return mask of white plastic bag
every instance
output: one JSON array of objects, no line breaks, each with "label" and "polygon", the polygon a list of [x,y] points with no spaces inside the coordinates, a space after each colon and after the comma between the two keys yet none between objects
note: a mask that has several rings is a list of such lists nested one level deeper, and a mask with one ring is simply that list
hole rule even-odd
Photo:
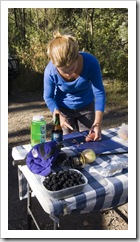
[{"label": "white plastic bag", "polygon": [[128,125],[127,125],[124,123],[123,123],[118,131],[118,134],[120,138],[126,141],[128,141]]},{"label": "white plastic bag", "polygon": [[128,168],[128,162],[124,157],[124,160],[119,160],[121,161],[116,160],[112,160],[106,167],[104,167],[100,173],[103,177],[110,177],[115,175],[121,173],[123,169]]}]

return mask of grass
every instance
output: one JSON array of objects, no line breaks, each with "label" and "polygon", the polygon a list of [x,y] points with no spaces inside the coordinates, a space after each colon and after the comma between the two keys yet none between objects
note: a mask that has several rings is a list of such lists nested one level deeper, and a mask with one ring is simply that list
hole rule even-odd
[{"label": "grass", "polygon": [[110,107],[125,108],[128,106],[128,83],[126,82],[115,81],[109,80],[104,80],[104,84],[106,93],[106,107]]}]

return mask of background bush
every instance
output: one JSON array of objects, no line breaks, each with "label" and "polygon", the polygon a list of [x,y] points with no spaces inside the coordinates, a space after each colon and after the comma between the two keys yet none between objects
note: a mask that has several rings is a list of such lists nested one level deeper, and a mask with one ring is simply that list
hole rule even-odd
[{"label": "background bush", "polygon": [[101,65],[102,73],[104,78],[110,78],[113,80],[117,80],[121,82],[128,82],[128,9],[119,8],[107,9],[102,8],[90,9],[80,9],[75,8],[67,9],[57,9],[53,8],[49,9],[23,8],[11,8],[8,15],[9,27],[9,53],[15,55],[20,59],[21,67],[21,73],[16,82],[17,87],[26,89],[27,90],[37,90],[42,88],[43,79],[43,75],[45,67],[49,61],[46,54],[46,47],[49,40],[52,39],[54,30],[58,29],[62,31],[66,29],[73,32],[77,38],[80,51],[86,51],[91,53],[97,57]]}]

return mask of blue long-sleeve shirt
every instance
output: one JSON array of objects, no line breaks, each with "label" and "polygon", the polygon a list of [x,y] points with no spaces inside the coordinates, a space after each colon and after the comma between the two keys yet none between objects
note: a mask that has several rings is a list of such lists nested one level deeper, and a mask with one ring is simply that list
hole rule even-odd
[{"label": "blue long-sleeve shirt", "polygon": [[44,99],[47,106],[52,113],[55,109],[59,109],[59,107],[63,107],[71,109],[77,109],[85,107],[89,104],[95,99],[95,111],[99,110],[103,112],[105,108],[105,92],[102,80],[102,77],[99,63],[97,59],[92,55],[88,53],[84,52],[79,52],[83,57],[83,67],[82,71],[77,79],[71,82],[68,82],[63,79],[51,61],[49,63],[46,67],[44,73]]}]

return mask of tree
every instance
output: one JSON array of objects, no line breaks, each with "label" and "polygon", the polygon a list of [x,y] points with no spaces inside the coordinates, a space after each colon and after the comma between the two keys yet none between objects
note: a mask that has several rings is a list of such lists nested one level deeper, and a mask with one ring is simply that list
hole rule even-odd
[{"label": "tree", "polygon": [[28,8],[20,9],[16,8],[14,9],[9,9],[8,19],[9,23],[9,50],[11,54],[16,54],[25,68],[34,72],[43,74],[45,67],[49,61],[46,54],[46,49],[48,41],[53,38],[53,31],[57,29],[63,31],[67,29],[74,33],[79,43],[79,50],[90,52],[98,58],[101,65],[102,72],[105,77],[110,77],[113,79],[119,79],[126,82],[128,78],[128,36],[128,10],[120,8],[118,9],[112,8],[108,9],[98,8],[92,9],[94,8],[63,8],[48,8],[42,9]]}]

